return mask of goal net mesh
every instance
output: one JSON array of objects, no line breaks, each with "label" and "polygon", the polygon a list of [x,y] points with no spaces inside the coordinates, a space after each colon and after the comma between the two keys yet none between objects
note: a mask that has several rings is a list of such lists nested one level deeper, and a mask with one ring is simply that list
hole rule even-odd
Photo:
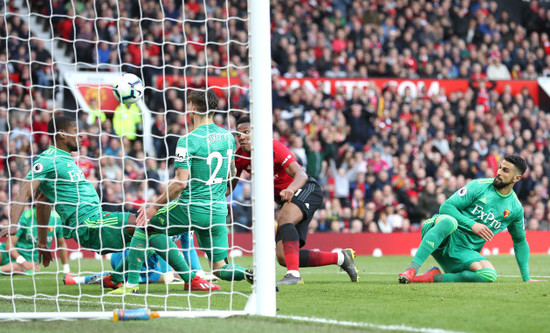
[{"label": "goal net mesh", "polygon": [[[33,261],[37,256],[36,244],[37,234],[35,204],[28,202],[20,222],[8,220],[10,209],[37,157],[55,143],[49,139],[47,124],[52,117],[63,115],[75,117],[82,142],[72,157],[86,178],[77,181],[91,182],[98,193],[102,210],[135,214],[142,205],[152,202],[162,194],[169,180],[174,177],[174,158],[178,139],[193,130],[192,116],[186,110],[187,95],[192,89],[213,88],[220,97],[214,123],[234,132],[236,119],[249,114],[248,20],[247,1],[216,0],[66,1],[1,1],[0,38],[0,202],[3,215],[2,230],[16,231],[12,247]],[[2,319],[17,319],[16,313],[37,313],[36,318],[46,312],[45,318],[86,318],[87,313],[106,313],[118,308],[148,308],[161,311],[188,313],[192,311],[227,314],[243,311],[253,291],[249,283],[220,281],[221,290],[214,292],[189,292],[178,281],[153,283],[149,277],[160,272],[164,280],[171,280],[170,267],[164,271],[149,267],[139,295],[112,297],[96,284],[103,274],[113,271],[111,259],[116,256],[81,247],[74,239],[59,240],[63,235],[54,226],[48,231],[55,260],[49,266],[23,270],[17,274],[9,274],[17,260],[2,246],[2,272],[0,288],[0,310]],[[250,181],[249,177],[241,180],[228,200],[229,262],[251,268],[252,241],[251,232],[252,211]],[[146,86],[143,100],[128,107],[119,104],[111,91],[112,84],[123,72],[136,74]],[[201,248],[196,249],[206,276],[213,272]],[[62,260],[66,254],[71,273]],[[72,277],[77,284],[67,284]]]}]

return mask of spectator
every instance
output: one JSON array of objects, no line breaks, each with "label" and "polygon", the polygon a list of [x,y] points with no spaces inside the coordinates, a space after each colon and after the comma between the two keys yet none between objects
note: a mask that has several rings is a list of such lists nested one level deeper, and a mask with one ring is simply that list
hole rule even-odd
[{"label": "spectator", "polygon": [[490,53],[490,63],[487,69],[487,76],[488,80],[510,80],[511,76],[509,70],[505,65],[501,63],[501,53],[496,50]]},{"label": "spectator", "polygon": [[126,137],[131,140],[135,140],[137,138],[136,135],[141,131],[142,125],[141,112],[137,104],[132,104],[128,106],[122,103],[115,109],[113,120],[113,127],[116,134],[123,137]]},{"label": "spectator", "polygon": [[[273,113],[274,135],[293,147],[307,169],[327,190],[325,208],[320,211],[315,231],[378,231],[377,220],[385,231],[398,228],[388,228],[387,199],[394,200],[392,206],[401,208],[392,217],[400,220],[402,230],[412,223],[414,227],[471,178],[492,175],[505,154],[518,152],[528,160],[529,170],[516,189],[529,221],[536,218],[540,229],[547,228],[550,210],[548,203],[548,183],[550,148],[548,111],[534,103],[528,92],[513,93],[509,87],[496,91],[494,79],[520,78],[533,79],[550,69],[550,49],[547,32],[550,19],[528,11],[519,21],[501,9],[498,2],[490,2],[486,11],[479,1],[444,1],[437,4],[397,1],[389,6],[373,1],[341,1],[331,6],[315,6],[310,2],[285,2],[272,6],[273,38]],[[100,111],[94,98],[89,104],[97,111],[88,117],[79,115],[81,128],[89,132],[80,152],[89,179],[94,181],[106,205],[113,209],[132,208],[145,197],[153,198],[162,191],[173,170],[172,161],[177,139],[194,128],[185,111],[186,89],[205,86],[204,75],[239,78],[246,89],[248,72],[246,46],[228,47],[222,23],[208,19],[204,28],[190,26],[186,34],[174,22],[183,18],[222,17],[222,8],[209,5],[202,11],[200,1],[172,2],[130,2],[119,8],[112,2],[99,0],[94,7],[84,2],[69,3],[30,1],[32,13],[53,14],[54,39],[61,37],[80,70],[127,70],[142,74],[147,86],[145,100],[150,109],[158,111],[151,126],[156,152],[145,155],[139,121],[123,121],[124,112],[111,114]],[[24,177],[34,156],[50,144],[40,124],[53,113],[54,86],[58,85],[55,55],[46,51],[43,42],[31,33],[19,16],[9,14],[0,23],[1,35],[10,37],[0,50],[0,197],[4,203],[19,186],[17,179],[8,185],[1,182],[9,177]],[[442,90],[433,94],[424,88],[416,96],[410,88],[400,91],[390,86],[380,89],[366,81],[365,86],[349,94],[340,86],[334,95],[327,94],[323,87],[285,87],[279,79],[281,73],[291,77],[330,75],[336,77],[385,77],[404,78],[427,77],[471,79],[471,86],[448,95]],[[220,93],[221,112],[215,123],[231,129],[234,119],[249,111],[248,90],[234,87]],[[232,40],[247,43],[244,20],[236,20],[228,26]],[[192,78],[189,82],[177,79],[171,83],[166,75],[162,92],[153,77],[164,74]],[[229,4],[228,11],[232,17],[246,18],[246,8]],[[139,16],[145,18],[139,26],[131,22]],[[132,163],[123,163],[122,157],[131,156]],[[140,185],[147,181],[149,185],[147,193]],[[155,21],[169,17],[164,25]]]}]

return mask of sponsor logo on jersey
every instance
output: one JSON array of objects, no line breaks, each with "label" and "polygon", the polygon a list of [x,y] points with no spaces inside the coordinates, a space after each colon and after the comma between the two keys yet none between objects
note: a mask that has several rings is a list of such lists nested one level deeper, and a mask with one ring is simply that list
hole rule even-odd
[{"label": "sponsor logo on jersey", "polygon": [[430,241],[426,241],[426,243],[432,247],[433,249],[435,245],[434,242]]},{"label": "sponsor logo on jersey", "polygon": [[305,203],[305,205],[307,208],[308,210],[310,207],[309,203]]},{"label": "sponsor logo on jersey", "polygon": [[503,215],[505,218],[509,216],[510,212],[508,209],[505,209],[503,213]]},{"label": "sponsor logo on jersey", "polygon": [[33,171],[36,173],[38,173],[42,171],[43,169],[44,168],[42,163],[36,163],[33,167]]},{"label": "sponsor logo on jersey", "polygon": [[67,167],[71,167],[72,166],[70,162],[68,162],[67,165]]},{"label": "sponsor logo on jersey", "polygon": [[486,204],[487,202],[486,198],[481,198],[480,201]]},{"label": "sponsor logo on jersey", "polygon": [[481,206],[477,204],[476,203],[474,208],[471,212],[477,219],[483,222],[483,224],[487,225],[495,229],[499,229],[500,228],[502,223],[499,221],[495,219],[495,215],[493,213],[489,212],[484,212],[484,208]]},{"label": "sponsor logo on jersey", "polygon": [[466,195],[467,191],[467,189],[468,188],[464,187],[462,188],[458,191],[458,195],[461,196],[462,196]]},{"label": "sponsor logo on jersey", "polygon": [[106,217],[112,214],[112,212],[109,212],[105,214],[104,213],[103,217]]}]

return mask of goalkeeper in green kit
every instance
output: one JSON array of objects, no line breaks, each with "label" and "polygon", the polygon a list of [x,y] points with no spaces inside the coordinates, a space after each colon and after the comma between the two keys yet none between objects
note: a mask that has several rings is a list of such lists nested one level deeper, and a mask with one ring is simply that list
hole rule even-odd
[{"label": "goalkeeper in green kit", "polygon": [[[233,154],[236,144],[232,133],[213,123],[213,116],[218,104],[218,98],[215,92],[212,89],[188,92],[188,110],[192,113],[194,130],[179,139],[176,148],[175,178],[169,182],[165,192],[149,208],[141,210],[137,220],[137,227],[130,246],[128,282],[122,287],[109,293],[116,295],[135,293],[139,290],[140,267],[146,258],[146,250],[149,246],[169,253],[168,257],[171,261],[170,253],[179,250],[171,248],[166,249],[165,240],[159,240],[159,236],[174,235],[194,230],[200,248],[205,251],[211,263],[214,274],[225,280],[251,280],[252,272],[237,265],[228,264],[228,234],[226,219],[228,211],[226,197],[227,181],[231,170],[234,169]],[[217,290],[221,287],[199,281],[194,272],[186,269],[186,274],[179,274],[188,283],[185,287],[194,290]],[[172,266],[172,262],[167,260],[168,264]]]},{"label": "goalkeeper in green kit", "polygon": [[[463,282],[494,282],[497,277],[497,272],[491,263],[479,253],[486,242],[491,240],[495,234],[507,228],[513,240],[514,253],[524,282],[541,282],[530,278],[528,265],[529,247],[525,237],[523,208],[512,188],[522,177],[527,168],[525,160],[517,155],[509,155],[504,158],[499,166],[496,177],[474,180],[455,193],[441,205],[439,213],[425,222],[421,231],[422,240],[410,265],[398,278],[400,283]],[[419,268],[431,254],[440,265],[445,273],[434,267],[422,275],[416,275]]]}]

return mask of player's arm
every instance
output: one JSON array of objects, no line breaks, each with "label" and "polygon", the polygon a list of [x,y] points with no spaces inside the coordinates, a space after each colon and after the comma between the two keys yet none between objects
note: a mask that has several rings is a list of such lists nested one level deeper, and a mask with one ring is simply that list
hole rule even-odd
[{"label": "player's arm", "polygon": [[13,225],[17,224],[31,196],[36,196],[37,191],[41,183],[41,180],[36,179],[34,180],[25,180],[19,192],[10,206],[10,224]]},{"label": "player's arm", "polygon": [[56,241],[57,243],[57,249],[58,247],[57,253],[63,265],[63,273],[70,273],[69,257],[67,249],[67,245],[65,239],[66,238],[58,237]]},{"label": "player's arm", "polygon": [[523,214],[517,214],[521,216],[517,218],[515,222],[512,223],[508,226],[508,230],[513,241],[514,253],[522,278],[524,282],[540,282],[540,280],[531,280],[529,273],[529,267],[528,263],[529,259],[529,247],[528,243],[526,239],[523,218]]},{"label": "player's arm", "polygon": [[306,173],[300,165],[296,161],[292,161],[285,169],[286,173],[290,176],[293,177],[293,181],[289,185],[288,187],[280,192],[281,199],[284,201],[290,201],[297,190],[301,188],[307,183],[308,177]]},{"label": "player's arm", "polygon": [[456,192],[441,205],[439,212],[456,218],[459,224],[466,227],[486,241],[490,241],[494,235],[492,231],[485,225],[477,222],[461,212],[463,211],[478,199],[479,185],[477,181],[473,181]]},{"label": "player's arm", "polygon": [[160,208],[165,205],[169,202],[177,198],[183,190],[187,187],[187,183],[189,178],[190,170],[178,168],[179,169],[175,169],[175,175],[174,179],[169,182],[167,187],[163,194],[157,198],[157,199],[151,206],[146,209],[140,209],[139,214],[136,220],[136,226],[143,226],[147,224],[147,220],[155,216]]},{"label": "player's arm", "polygon": [[28,261],[17,251],[16,246],[17,242],[18,242],[20,237],[20,233],[9,237],[6,243],[6,250],[9,254],[15,261],[16,263],[20,265],[26,270],[39,271],[39,267],[33,262]]},{"label": "player's arm", "polygon": [[36,207],[37,229],[38,238],[36,246],[38,250],[39,259],[39,263],[43,263],[44,267],[48,267],[52,259],[51,253],[48,248],[47,241],[47,236],[52,207],[48,202],[47,204],[48,200],[41,191],[36,198],[35,207]]}]

